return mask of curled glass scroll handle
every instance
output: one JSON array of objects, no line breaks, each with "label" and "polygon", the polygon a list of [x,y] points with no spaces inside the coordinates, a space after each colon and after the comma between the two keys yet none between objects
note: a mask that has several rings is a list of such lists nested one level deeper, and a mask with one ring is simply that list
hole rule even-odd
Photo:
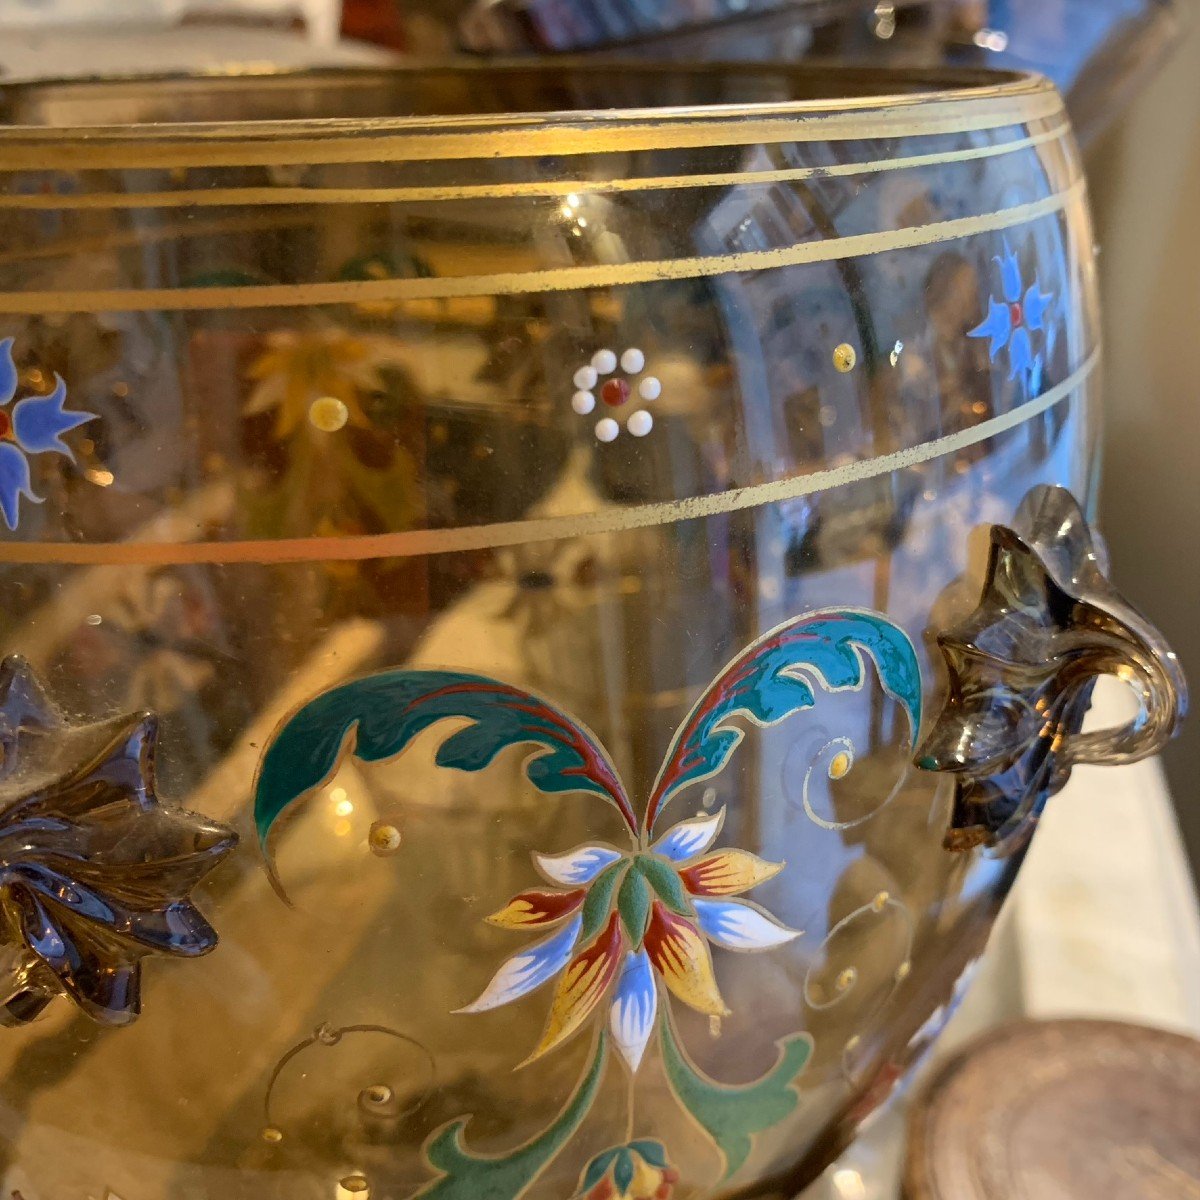
[{"label": "curled glass scroll handle", "polygon": [[[949,678],[945,702],[917,750],[916,761],[922,769],[948,772],[955,777],[955,802],[946,847],[960,851],[983,845],[1006,853],[1024,844],[1047,800],[1064,786],[1075,764],[1125,764],[1156,754],[1174,734],[1187,708],[1187,688],[1178,662],[1158,631],[1121,597],[1108,578],[1104,552],[1092,536],[1077,501],[1063,488],[1042,486],[1027,494],[1012,528],[993,525],[986,580],[979,606],[965,621],[937,637]],[[1110,674],[1128,684],[1138,704],[1137,713],[1122,726],[1085,733],[1080,731],[1096,678]]]}]

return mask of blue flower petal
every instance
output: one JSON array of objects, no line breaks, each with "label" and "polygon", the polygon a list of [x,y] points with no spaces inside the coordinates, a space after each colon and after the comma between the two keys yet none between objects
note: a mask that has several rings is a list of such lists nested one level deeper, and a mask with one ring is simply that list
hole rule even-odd
[{"label": "blue flower petal", "polygon": [[0,511],[8,528],[13,531],[17,528],[18,520],[19,498],[23,495],[33,503],[42,503],[41,499],[32,492],[28,460],[18,447],[10,442],[2,442],[0,446]]},{"label": "blue flower petal", "polygon": [[1026,291],[1023,303],[1023,312],[1026,325],[1033,330],[1039,330],[1043,328],[1044,315],[1052,300],[1052,295],[1041,292],[1036,278],[1034,284]]},{"label": "blue flower petal", "polygon": [[627,956],[613,999],[610,1018],[612,1036],[618,1050],[633,1072],[637,1070],[654,1027],[657,1013],[657,990],[649,958],[643,949]]},{"label": "blue flower petal", "polygon": [[544,875],[553,882],[568,887],[590,884],[607,868],[624,856],[610,847],[590,845],[583,845],[562,855],[552,856],[535,853],[534,860]]},{"label": "blue flower petal", "polygon": [[1052,319],[1044,321],[1044,334],[1045,356],[1048,361],[1053,357],[1059,333],[1059,323]]},{"label": "blue flower petal", "polygon": [[655,852],[672,861],[682,862],[706,850],[717,836],[724,822],[725,811],[723,807],[714,814],[701,814],[676,824],[652,847]]},{"label": "blue flower petal", "polygon": [[1029,371],[1027,386],[1029,397],[1034,398],[1041,394],[1044,366],[1043,356],[1039,354],[1034,359]]},{"label": "blue flower petal", "polygon": [[1016,303],[1021,299],[1022,287],[1020,268],[1018,259],[1005,239],[1004,245],[1005,251],[1004,256],[996,256],[994,260],[998,263],[1001,273],[1003,298],[1009,303]]},{"label": "blue flower petal", "polygon": [[56,388],[49,395],[28,397],[18,402],[12,413],[13,432],[18,442],[28,454],[51,452],[62,454],[73,460],[73,455],[59,435],[97,418],[95,414],[79,411],[65,411],[63,407],[66,399],[66,386],[61,377],[56,377]]},{"label": "blue flower petal", "polygon": [[457,1011],[464,1013],[483,1012],[511,1002],[533,991],[566,967],[582,927],[582,919],[577,915],[558,932],[513,956],[502,965],[485,990],[474,1002]]},{"label": "blue flower petal", "polygon": [[1020,327],[1013,333],[1009,346],[1009,380],[1016,379],[1019,375],[1022,379],[1026,379],[1033,364],[1033,357],[1032,344],[1029,332],[1026,328]]},{"label": "blue flower petal", "polygon": [[13,338],[9,337],[0,341],[0,405],[6,405],[11,401],[16,391],[18,380],[18,374],[12,355]]},{"label": "blue flower petal", "polygon": [[705,899],[696,898],[693,902],[698,922],[702,930],[713,942],[727,949],[740,950],[763,950],[782,945],[800,936],[801,932],[784,926],[763,910],[742,901]]},{"label": "blue flower petal", "polygon": [[990,359],[994,361],[1000,351],[1007,344],[1012,333],[1012,319],[1010,307],[1006,304],[998,302],[993,298],[989,298],[989,308],[987,316],[981,324],[968,332],[968,336],[974,338],[989,337],[991,341],[989,352]]}]

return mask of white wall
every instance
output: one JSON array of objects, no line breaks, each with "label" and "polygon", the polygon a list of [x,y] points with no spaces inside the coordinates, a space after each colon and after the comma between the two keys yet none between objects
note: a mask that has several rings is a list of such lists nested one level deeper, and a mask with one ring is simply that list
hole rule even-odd
[{"label": "white wall", "polygon": [[[1089,180],[1097,222],[1106,329],[1105,413],[1106,442],[1101,524],[1111,546],[1117,581],[1127,596],[1164,630],[1190,673],[1200,710],[1200,0],[1180,0],[1189,29],[1179,47],[1119,123],[1089,155]],[[1200,868],[1200,711],[1165,758],[1195,868]]]}]

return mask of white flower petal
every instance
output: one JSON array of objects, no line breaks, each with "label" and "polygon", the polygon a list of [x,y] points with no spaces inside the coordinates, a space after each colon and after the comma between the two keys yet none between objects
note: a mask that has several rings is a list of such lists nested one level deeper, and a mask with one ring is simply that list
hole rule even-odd
[{"label": "white flower petal", "polygon": [[534,855],[537,866],[547,878],[554,882],[568,886],[577,886],[591,883],[603,870],[622,857],[621,853],[611,848],[592,845],[585,845],[558,856]]},{"label": "white flower petal", "polygon": [[582,926],[582,918],[578,915],[556,933],[508,959],[500,968],[482,994],[472,1003],[456,1011],[462,1013],[478,1013],[504,1005],[529,993],[561,971],[568,963]]},{"label": "white flower petal", "polygon": [[642,950],[628,955],[615,992],[610,1014],[610,1026],[616,1047],[634,1073],[638,1069],[654,1027],[657,1013],[657,989],[648,955]]},{"label": "white flower petal", "polygon": [[724,807],[711,815],[701,815],[682,822],[672,827],[653,847],[655,852],[673,861],[683,861],[704,851],[712,844],[723,824],[725,812]]},{"label": "white flower petal", "polygon": [[739,901],[733,901],[695,898],[693,902],[700,928],[713,942],[727,949],[740,950],[756,950],[772,948],[786,943],[799,936],[801,931],[792,930],[782,925],[760,909]]}]

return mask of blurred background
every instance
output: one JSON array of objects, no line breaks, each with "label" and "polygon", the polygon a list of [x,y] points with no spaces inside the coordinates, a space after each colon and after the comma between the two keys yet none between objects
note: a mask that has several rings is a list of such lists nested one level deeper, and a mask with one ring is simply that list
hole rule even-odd
[{"label": "blurred background", "polygon": [[[704,58],[830,56],[860,61],[928,64],[946,62],[1031,68],[1049,73],[1067,95],[1086,158],[1097,229],[1106,324],[1106,462],[1100,506],[1120,588],[1157,621],[1195,678],[1200,674],[1200,435],[1193,354],[1200,298],[1200,0],[733,0],[0,0],[0,68],[8,77],[213,66],[378,61],[396,54],[578,52]],[[1200,721],[1193,720],[1167,754],[1166,765],[1194,872],[1200,864]]]},{"label": "blurred background", "polygon": [[[1195,325],[1200,317],[1200,2],[1187,0],[1180,6],[1181,38],[1147,85],[1088,151],[1088,172],[1097,229],[1106,331],[1105,403],[1107,424],[1102,522],[1112,549],[1117,583],[1141,608],[1152,612],[1181,657],[1195,687],[1200,674],[1200,438],[1200,388],[1192,355]],[[1200,872],[1200,727],[1194,717],[1165,755],[1168,775],[1195,874]]]}]

